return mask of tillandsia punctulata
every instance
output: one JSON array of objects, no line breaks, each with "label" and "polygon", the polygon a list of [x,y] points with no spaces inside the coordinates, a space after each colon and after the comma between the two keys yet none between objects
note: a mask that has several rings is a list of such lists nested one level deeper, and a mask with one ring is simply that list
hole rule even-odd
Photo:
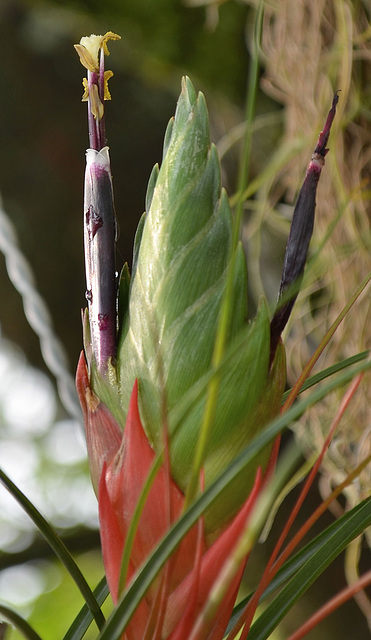
[{"label": "tillandsia punctulata", "polygon": [[75,46],[82,64],[87,70],[87,78],[83,79],[84,93],[82,100],[88,102],[88,122],[90,147],[86,153],[86,164],[84,198],[84,239],[86,282],[86,297],[88,302],[91,348],[97,370],[103,375],[107,370],[108,364],[115,355],[117,331],[115,255],[116,226],[109,149],[106,145],[104,101],[111,99],[108,87],[108,80],[113,75],[112,71],[105,71],[104,56],[109,54],[107,46],[108,40],[116,40],[121,37],[108,31],[103,37],[94,35],[82,38],[79,44]]},{"label": "tillandsia punctulata", "polygon": [[309,245],[313,230],[316,201],[316,191],[322,169],[325,163],[325,157],[330,149],[326,148],[332,124],[336,111],[336,106],[339,99],[338,92],[336,92],[323,130],[319,136],[317,144],[307,169],[306,175],[295,206],[291,227],[286,249],[277,305],[277,307],[271,322],[271,362],[273,360],[279,339],[288,320],[297,297],[306,261]]},{"label": "tillandsia punctulata", "polygon": [[[162,165],[153,169],[147,193],[145,216],[141,219],[136,236],[131,280],[126,264],[121,273],[118,297],[118,326],[116,360],[108,364],[108,376],[98,370],[94,351],[90,347],[91,319],[84,317],[85,357],[81,356],[77,373],[77,386],[84,417],[91,475],[98,498],[102,547],[108,583],[115,602],[154,548],[185,509],[187,488],[192,472],[192,461],[201,425],[208,383],[213,372],[211,362],[217,323],[232,253],[232,217],[227,197],[221,186],[220,168],[216,150],[210,141],[208,116],[204,96],[196,93],[189,79],[184,77],[176,112],[166,131]],[[162,577],[154,582],[129,625],[126,638],[142,639],[153,620],[162,619],[162,638],[188,639],[224,563],[245,527],[263,484],[264,475],[272,472],[275,460],[269,444],[253,461],[238,480],[230,485],[186,536]],[[269,320],[267,307],[263,300],[255,320],[247,322],[247,275],[244,254],[239,244],[233,272],[233,320],[228,337],[226,357],[221,366],[222,381],[216,421],[211,434],[202,470],[203,485],[206,489],[265,424],[278,412],[285,383],[285,363],[283,346],[279,345],[273,366],[269,368]],[[246,556],[237,569],[211,624],[218,638],[228,622],[246,561]],[[140,516],[124,578],[121,569],[131,522],[149,474],[157,459],[162,462]],[[169,443],[165,459],[164,443],[167,438]]]},{"label": "tillandsia punctulata", "polygon": [[[203,424],[208,386],[215,373],[212,357],[227,279],[233,275],[232,320],[227,336],[225,353],[219,369],[220,383],[214,419],[202,460],[201,477],[195,477],[200,491],[208,488],[279,411],[286,379],[285,354],[280,335],[293,303],[280,321],[277,313],[270,324],[267,306],[263,299],[253,321],[247,320],[247,271],[242,246],[234,248],[232,216],[226,192],[222,189],[219,161],[215,146],[211,144],[208,115],[204,95],[196,92],[189,78],[184,78],[174,118],[170,120],[165,136],[162,167],[154,166],[147,191],[146,210],[139,223],[135,241],[131,277],[127,264],[122,268],[116,305],[114,269],[114,212],[108,150],[105,145],[103,100],[107,97],[103,58],[107,40],[119,38],[111,33],[82,40],[76,48],[88,73],[85,96],[89,102],[89,130],[92,149],[88,150],[85,192],[85,242],[89,315],[84,318],[85,355],[80,358],[77,373],[77,387],[84,416],[91,475],[98,498],[102,547],[108,584],[115,603],[156,546],[185,509],[194,472],[193,461]],[[152,583],[125,631],[124,640],[158,637],[184,640],[191,637],[223,566],[239,539],[266,478],[273,471],[277,449],[270,441],[223,490],[187,534],[163,571]],[[299,200],[289,242],[279,300],[290,285],[302,272],[313,224],[314,196],[337,99],[318,143]],[[196,636],[204,640],[220,640],[224,635],[246,562],[245,556],[226,586],[213,619],[207,621],[208,631]],[[150,488],[145,484],[157,463],[157,473]],[[132,537],[132,521],[137,515],[136,528]],[[144,499],[139,516],[136,506]]]}]

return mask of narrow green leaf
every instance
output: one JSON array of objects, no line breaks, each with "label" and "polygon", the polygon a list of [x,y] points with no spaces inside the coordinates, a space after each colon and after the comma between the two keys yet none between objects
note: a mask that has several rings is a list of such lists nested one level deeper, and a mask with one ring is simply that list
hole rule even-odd
[{"label": "narrow green leaf", "polygon": [[[301,550],[288,560],[277,573],[262,595],[260,602],[262,602],[278,589],[281,587],[301,569],[313,555],[317,553],[330,540],[341,531],[345,524],[351,519],[354,524],[354,517],[358,517],[359,512],[362,511],[360,518],[363,520],[364,514],[363,510],[365,503],[370,503],[370,498],[361,503],[345,514],[325,529],[322,533],[317,536]],[[253,594],[253,592],[242,601],[235,607],[227,629],[226,634],[231,630],[241,614],[244,608]]]},{"label": "narrow green leaf", "polygon": [[307,560],[274,600],[264,611],[252,626],[249,632],[249,640],[266,640],[286,614],[321,574],[346,547],[349,543],[364,531],[371,523],[371,498],[362,503],[356,512],[351,512],[350,517],[341,520],[340,526],[328,536],[325,542],[313,553],[309,556]]},{"label": "narrow green leaf", "polygon": [[0,615],[4,618],[16,628],[27,640],[42,640],[40,636],[36,632],[27,621],[14,611],[8,607],[4,605],[0,605]]},{"label": "narrow green leaf", "polygon": [[63,542],[53,528],[30,501],[0,468],[0,481],[9,492],[17,501],[34,523],[45,538],[76,584],[89,608],[99,629],[102,627],[105,621],[103,614],[95,597],[79,568]]},{"label": "narrow green leaf", "polygon": [[[299,393],[301,393],[322,381],[323,380],[348,367],[349,367],[365,359],[369,356],[370,352],[367,350],[345,359],[333,365],[314,375],[307,379],[301,388]],[[282,399],[282,405],[291,393],[291,388],[283,394]]]},{"label": "narrow green leaf", "polygon": [[[91,611],[85,603],[62,640],[81,640],[87,631],[94,619]],[[93,593],[100,607],[101,607],[109,594],[109,591],[105,575],[95,589]]]}]

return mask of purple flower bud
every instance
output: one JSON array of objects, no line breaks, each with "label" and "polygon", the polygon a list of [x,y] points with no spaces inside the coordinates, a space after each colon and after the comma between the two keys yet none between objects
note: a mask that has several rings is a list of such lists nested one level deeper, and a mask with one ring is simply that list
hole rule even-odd
[{"label": "purple flower bud", "polygon": [[115,356],[117,333],[115,255],[116,223],[109,152],[106,142],[104,110],[104,101],[111,99],[108,87],[108,81],[113,75],[112,71],[105,71],[104,56],[109,54],[107,44],[108,40],[119,40],[120,36],[108,31],[104,36],[92,35],[88,37],[83,37],[75,48],[82,64],[87,70],[87,78],[83,79],[84,92],[82,100],[88,102],[88,120],[90,148],[86,151],[86,163],[84,201],[84,237],[86,282],[87,286],[86,297],[88,303],[89,315],[91,350],[95,365],[101,374],[106,373],[109,360]]},{"label": "purple flower bud", "polygon": [[100,152],[89,148],[86,154],[85,191],[84,196],[84,237],[86,280],[87,290],[86,297],[88,302],[92,348],[96,366],[101,372],[105,371],[109,358],[115,356],[116,344],[116,288],[115,265],[115,240],[116,230],[111,173],[108,147],[104,147]]},{"label": "purple flower bud", "polygon": [[326,148],[339,97],[336,91],[323,131],[319,135],[316,148],[307,169],[306,175],[295,206],[291,227],[286,249],[278,299],[277,306],[271,324],[271,353],[270,357],[272,362],[282,332],[288,320],[299,291],[300,285],[304,270],[309,245],[313,230],[317,187],[322,168],[325,163],[325,157],[330,149]]}]

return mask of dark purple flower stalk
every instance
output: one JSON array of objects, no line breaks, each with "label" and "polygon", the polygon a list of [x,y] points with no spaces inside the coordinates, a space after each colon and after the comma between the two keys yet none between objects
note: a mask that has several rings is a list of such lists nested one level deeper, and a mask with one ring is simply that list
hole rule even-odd
[{"label": "dark purple flower stalk", "polygon": [[87,77],[83,81],[84,89],[83,101],[88,101],[88,120],[90,148],[86,151],[86,164],[84,198],[84,238],[86,283],[87,287],[86,296],[88,302],[91,345],[95,364],[100,373],[105,373],[110,359],[114,358],[116,353],[116,290],[115,257],[116,221],[115,215],[109,153],[105,133],[104,100],[110,99],[108,88],[108,79],[113,75],[111,71],[104,71],[104,54],[108,55],[107,43],[109,39],[120,39],[116,34],[109,32],[102,36],[92,36],[83,38],[75,47],[83,65],[87,70]]},{"label": "dark purple flower stalk", "polygon": [[307,169],[306,176],[298,197],[294,211],[291,227],[286,249],[278,299],[275,313],[271,322],[271,353],[270,357],[272,362],[282,332],[288,320],[299,291],[300,285],[304,270],[309,244],[313,230],[317,187],[322,168],[325,163],[325,157],[330,149],[326,148],[339,97],[336,91],[323,131],[319,135],[317,144]]}]

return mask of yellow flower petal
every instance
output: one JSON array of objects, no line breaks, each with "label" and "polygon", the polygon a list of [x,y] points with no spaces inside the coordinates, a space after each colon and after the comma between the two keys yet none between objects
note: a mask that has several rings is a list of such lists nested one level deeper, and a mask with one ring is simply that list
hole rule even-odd
[{"label": "yellow flower petal", "polygon": [[91,53],[84,45],[80,44],[73,45],[79,56],[81,64],[87,69],[92,72],[99,73],[99,68],[97,65],[97,57],[94,58]]},{"label": "yellow flower petal", "polygon": [[97,85],[93,84],[91,87],[89,94],[91,109],[91,111],[95,119],[99,121],[101,120],[104,114],[104,107],[100,99]]},{"label": "yellow flower petal", "polygon": [[105,55],[109,55],[109,51],[107,45],[108,40],[118,40],[122,38],[118,35],[114,34],[111,30],[104,35],[97,35],[93,34],[81,38],[80,43],[74,46],[79,56],[81,64],[87,69],[92,72],[99,73],[99,53],[102,46]]},{"label": "yellow flower petal", "polygon": [[109,31],[103,36],[102,37],[102,44],[105,56],[106,55],[110,55],[107,45],[108,40],[117,40],[121,39],[121,36],[112,32],[113,31]]},{"label": "yellow flower petal", "polygon": [[108,70],[107,69],[104,73],[104,100],[111,100],[111,96],[110,92],[108,88],[108,80],[114,75],[112,71]]},{"label": "yellow flower petal", "polygon": [[84,92],[82,97],[82,101],[88,101],[89,93],[88,82],[87,78],[84,77],[82,81],[83,86],[84,88]]}]

